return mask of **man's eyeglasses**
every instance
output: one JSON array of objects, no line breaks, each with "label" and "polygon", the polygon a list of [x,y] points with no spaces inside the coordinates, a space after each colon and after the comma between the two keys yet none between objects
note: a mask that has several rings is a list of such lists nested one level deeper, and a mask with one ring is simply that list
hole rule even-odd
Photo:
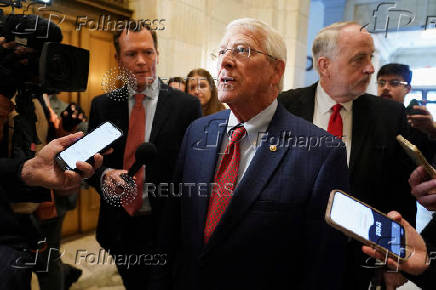
[{"label": "man's eyeglasses", "polygon": [[240,44],[232,48],[222,48],[218,49],[213,53],[211,55],[213,59],[216,59],[221,60],[223,56],[228,52],[226,51],[230,51],[232,56],[233,57],[240,60],[249,58],[253,53],[258,53],[263,54],[275,60],[277,60],[277,58],[272,56],[272,55],[266,53],[255,49],[243,44]]},{"label": "man's eyeglasses", "polygon": [[377,83],[379,87],[383,87],[388,83],[390,87],[399,87],[401,85],[407,86],[408,84],[408,83],[404,81],[394,80],[387,81],[385,80],[378,80]]}]

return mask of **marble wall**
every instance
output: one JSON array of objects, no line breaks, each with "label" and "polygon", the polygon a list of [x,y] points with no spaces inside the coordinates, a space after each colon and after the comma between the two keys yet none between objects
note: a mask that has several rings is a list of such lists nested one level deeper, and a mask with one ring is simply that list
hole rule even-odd
[{"label": "marble wall", "polygon": [[163,78],[168,78],[174,76],[185,76],[191,69],[200,67],[208,69],[215,76],[216,68],[209,56],[212,51],[218,46],[227,24],[232,20],[243,17],[251,17],[261,19],[281,32],[285,39],[288,51],[288,60],[286,68],[284,89],[303,86],[306,61],[307,31],[310,0],[159,0],[130,0],[129,5],[134,11],[135,19],[164,19],[165,29],[158,32],[159,40],[159,75]]}]

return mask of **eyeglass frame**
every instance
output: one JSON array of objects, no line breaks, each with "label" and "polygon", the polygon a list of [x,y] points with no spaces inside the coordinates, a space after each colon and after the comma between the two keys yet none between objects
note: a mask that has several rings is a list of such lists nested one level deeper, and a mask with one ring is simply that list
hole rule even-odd
[{"label": "eyeglass frame", "polygon": [[[386,81],[386,80],[379,80],[378,79],[377,84],[379,87],[383,87],[387,84],[389,84],[389,86],[395,88],[400,86],[401,85],[407,86],[410,85],[409,83],[405,81],[393,80]],[[398,82],[397,86],[392,84],[395,83]],[[382,81],[383,85],[380,84]]]},{"label": "eyeglass frame", "polygon": [[[251,55],[251,51],[265,55],[273,59],[274,60],[279,60],[279,59],[267,53],[260,51],[249,46],[250,45],[239,43],[241,44],[237,44],[232,48],[221,48],[217,49],[212,53],[211,54],[214,58],[219,59],[224,56],[227,52],[227,51],[231,51],[232,52],[231,56],[237,58],[238,52],[237,50],[239,45],[240,46],[246,46],[248,49],[248,55],[246,56],[247,60]],[[221,51],[225,51],[221,54],[220,53]]]}]

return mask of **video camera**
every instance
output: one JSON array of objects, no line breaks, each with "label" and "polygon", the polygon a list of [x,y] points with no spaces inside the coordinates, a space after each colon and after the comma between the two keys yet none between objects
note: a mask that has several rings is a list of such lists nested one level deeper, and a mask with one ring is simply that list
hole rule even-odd
[{"label": "video camera", "polygon": [[[4,15],[0,8],[0,37],[4,37],[6,42],[14,41],[17,45],[33,49],[24,55],[18,55],[11,49],[0,47],[0,73],[1,81],[0,88],[8,86],[13,86],[12,91],[23,89],[41,93],[74,92],[86,91],[89,71],[89,51],[84,49],[62,44],[62,33],[58,25],[40,16],[31,14],[14,14]],[[0,0],[0,7],[21,8],[23,0]],[[40,0],[35,2],[48,4],[48,0]],[[27,59],[24,66],[21,59]]]}]

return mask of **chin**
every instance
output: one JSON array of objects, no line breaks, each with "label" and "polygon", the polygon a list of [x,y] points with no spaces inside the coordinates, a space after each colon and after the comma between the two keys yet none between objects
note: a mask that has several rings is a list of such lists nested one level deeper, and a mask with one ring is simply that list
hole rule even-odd
[{"label": "chin", "polygon": [[236,99],[238,98],[238,93],[233,90],[224,89],[219,91],[218,92],[218,100],[223,103],[230,103]]},{"label": "chin", "polygon": [[218,100],[222,103],[227,103],[227,104],[231,103],[232,98],[230,96],[226,95],[227,96],[218,96]]}]

